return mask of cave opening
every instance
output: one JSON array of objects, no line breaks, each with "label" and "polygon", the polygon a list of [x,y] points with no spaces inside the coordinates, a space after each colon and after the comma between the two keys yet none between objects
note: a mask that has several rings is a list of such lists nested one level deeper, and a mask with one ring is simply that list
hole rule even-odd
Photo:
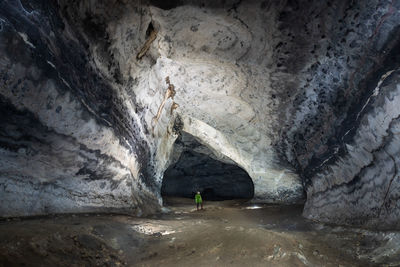
[{"label": "cave opening", "polygon": [[208,148],[197,141],[194,137],[189,134],[184,133],[175,141],[173,156],[173,162],[165,171],[160,194],[164,197],[175,197],[194,198],[195,192],[200,191],[204,201],[216,201],[236,199],[252,199],[254,194],[254,186],[251,178],[246,171],[241,168],[228,158],[219,158]]}]

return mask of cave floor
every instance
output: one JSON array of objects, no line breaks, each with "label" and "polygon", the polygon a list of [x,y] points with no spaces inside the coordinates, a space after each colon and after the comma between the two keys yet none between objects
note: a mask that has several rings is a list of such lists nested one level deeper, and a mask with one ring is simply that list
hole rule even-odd
[{"label": "cave floor", "polygon": [[0,266],[198,266],[371,266],[385,264],[395,265],[400,262],[399,255],[400,234],[395,232],[378,232],[319,224],[308,221],[301,217],[302,206],[281,206],[248,204],[240,201],[206,202],[203,211],[196,211],[191,199],[167,198],[164,213],[147,218],[137,218],[124,215],[100,214],[61,215],[24,219],[11,219],[0,221]]}]

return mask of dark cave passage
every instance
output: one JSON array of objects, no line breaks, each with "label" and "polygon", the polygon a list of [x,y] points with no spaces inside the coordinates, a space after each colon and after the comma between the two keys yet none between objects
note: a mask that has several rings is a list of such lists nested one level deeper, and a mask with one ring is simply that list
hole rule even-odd
[{"label": "dark cave passage", "polygon": [[253,198],[254,192],[254,185],[249,175],[242,169],[235,165],[222,162],[212,158],[208,155],[189,150],[182,153],[176,163],[171,165],[165,172],[161,192],[162,196],[171,196],[192,198],[197,191],[201,192],[202,196],[205,201],[209,200],[213,201],[235,199],[249,199]]},{"label": "dark cave passage", "polygon": [[199,142],[195,137],[188,133],[182,132],[176,140],[174,146],[172,159],[172,163],[165,172],[162,184],[161,193],[163,197],[173,196],[174,197],[180,197],[193,198],[196,192],[200,191],[205,202],[209,200],[213,201],[235,199],[251,199],[254,195],[254,186],[252,180],[245,170],[239,167],[232,161],[225,157],[218,156],[205,145]]}]

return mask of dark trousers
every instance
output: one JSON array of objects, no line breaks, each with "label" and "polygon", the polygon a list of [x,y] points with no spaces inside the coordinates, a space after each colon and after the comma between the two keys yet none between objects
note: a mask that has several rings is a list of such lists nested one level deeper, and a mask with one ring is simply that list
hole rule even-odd
[{"label": "dark trousers", "polygon": [[200,203],[196,203],[197,205],[197,210],[199,210],[199,205],[201,205],[201,209],[203,209],[203,204],[201,201]]}]

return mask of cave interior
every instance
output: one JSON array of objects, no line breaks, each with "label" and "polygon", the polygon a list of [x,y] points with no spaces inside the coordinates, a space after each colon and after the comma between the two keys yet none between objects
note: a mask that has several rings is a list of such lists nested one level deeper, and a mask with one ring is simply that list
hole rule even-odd
[{"label": "cave interior", "polygon": [[[0,0],[0,266],[160,266],[228,266],[398,266],[400,258],[400,0],[349,1],[345,0],[95,0]],[[204,210],[197,211],[193,196],[199,190],[205,201]]]},{"label": "cave interior", "polygon": [[171,164],[164,173],[161,191],[161,196],[169,196],[182,197],[194,199],[196,192],[200,192],[204,201],[217,201],[235,199],[252,199],[254,194],[254,186],[250,176],[241,168],[227,159],[218,159],[210,149],[200,143],[192,136],[183,132],[175,142],[173,153],[180,154],[173,157],[178,159],[175,163]]}]

